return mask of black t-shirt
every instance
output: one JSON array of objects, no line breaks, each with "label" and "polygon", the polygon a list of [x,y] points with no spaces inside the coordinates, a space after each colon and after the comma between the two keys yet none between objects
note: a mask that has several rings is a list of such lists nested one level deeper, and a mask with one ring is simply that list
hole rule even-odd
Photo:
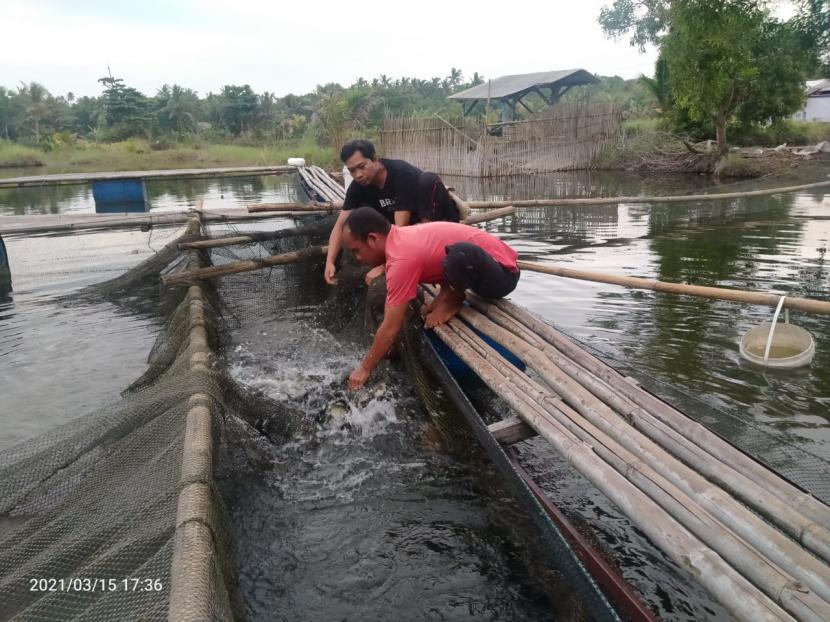
[{"label": "black t-shirt", "polygon": [[354,181],[349,185],[344,202],[343,209],[348,211],[359,207],[368,206],[372,207],[384,215],[394,225],[394,212],[405,210],[411,212],[413,219],[417,217],[416,208],[416,203],[419,179],[422,173],[420,169],[402,160],[386,159],[379,159],[387,171],[387,177],[383,189],[371,184],[363,186]]}]

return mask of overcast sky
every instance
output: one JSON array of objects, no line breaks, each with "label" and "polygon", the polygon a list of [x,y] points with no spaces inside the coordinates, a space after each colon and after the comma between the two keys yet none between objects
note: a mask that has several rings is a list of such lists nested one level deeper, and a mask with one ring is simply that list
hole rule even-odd
[{"label": "overcast sky", "polygon": [[452,66],[462,69],[465,79],[477,71],[487,77],[558,69],[583,68],[594,73],[632,78],[644,73],[651,75],[656,54],[652,49],[641,55],[625,41],[614,42],[604,37],[596,20],[600,9],[612,0],[462,2],[426,0],[373,2],[368,0],[331,1],[190,0],[0,0],[0,85],[15,89],[21,82],[39,81],[54,94],[97,95],[101,91],[96,79],[106,74],[108,67],[128,84],[151,96],[163,83],[177,83],[205,94],[227,84],[250,84],[256,92],[270,91],[280,95],[312,92],[317,85],[335,81],[347,86],[360,77],[370,79],[384,73],[393,78],[446,76]]}]

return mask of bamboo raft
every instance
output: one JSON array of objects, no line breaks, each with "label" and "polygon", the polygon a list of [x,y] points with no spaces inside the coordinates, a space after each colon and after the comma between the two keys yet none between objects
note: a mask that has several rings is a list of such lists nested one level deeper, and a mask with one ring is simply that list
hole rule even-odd
[{"label": "bamboo raft", "polygon": [[[590,480],[667,554],[739,620],[830,620],[830,508],[804,492],[589,354],[549,325],[509,301],[486,301],[475,296],[449,324],[435,328],[435,334],[508,404],[515,415],[488,427],[488,433],[506,447],[538,435],[550,443],[575,469]],[[516,355],[535,373],[525,374],[480,338],[482,334]],[[428,301],[434,293],[425,287],[424,296]]]}]

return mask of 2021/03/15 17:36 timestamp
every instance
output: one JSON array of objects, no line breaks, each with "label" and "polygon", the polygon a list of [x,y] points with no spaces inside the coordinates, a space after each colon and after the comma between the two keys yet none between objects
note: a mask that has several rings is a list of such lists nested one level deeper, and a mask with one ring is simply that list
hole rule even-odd
[{"label": "2021/03/15 17:36 timestamp", "polygon": [[126,591],[137,592],[162,591],[164,587],[161,579],[129,577],[125,578],[97,578],[81,577],[59,578],[41,578],[29,578],[29,590],[33,592],[57,592],[64,591],[87,592],[107,592]]}]

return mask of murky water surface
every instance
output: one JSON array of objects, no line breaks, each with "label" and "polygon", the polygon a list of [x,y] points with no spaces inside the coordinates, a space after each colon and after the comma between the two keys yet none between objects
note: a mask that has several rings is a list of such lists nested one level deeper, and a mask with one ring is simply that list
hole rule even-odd
[{"label": "murky water surface", "polygon": [[[309,433],[264,448],[269,467],[237,481],[229,502],[239,538],[240,580],[251,620],[293,619],[550,619],[553,600],[567,600],[528,551],[532,533],[481,454],[443,444],[401,372],[392,372],[376,392],[354,398],[342,390],[343,380],[364,346],[338,337],[317,321],[314,309],[324,294],[312,269],[288,281],[308,286],[272,290],[255,312],[241,313],[226,338],[225,361],[233,377],[266,397],[300,404],[315,422]],[[761,369],[741,360],[737,347],[743,332],[772,316],[772,309],[631,290],[525,272],[513,299],[555,324],[719,432],[762,457],[805,486],[825,491],[830,455],[830,319],[793,312],[791,320],[811,332],[817,344],[812,366],[788,371]],[[516,217],[485,225],[520,251],[523,259],[661,280],[769,291],[830,300],[826,255],[830,236],[830,208],[819,192],[715,202],[526,209]],[[0,301],[0,414],[0,449],[103,405],[140,374],[163,318],[139,301],[69,305],[59,297],[118,274],[162,246],[177,230],[156,228],[150,232],[111,232],[7,239],[15,292]],[[538,440],[523,447],[523,459],[556,502],[597,539],[665,620],[719,619],[725,613],[679,575],[615,509]],[[448,180],[469,198],[674,194],[722,189],[693,178],[646,180],[619,175],[578,173],[506,181]],[[301,196],[292,177],[148,183],[152,210],[181,210],[203,195],[206,208],[235,207],[254,202],[294,200]],[[0,214],[94,212],[91,194],[85,187],[0,191]],[[729,184],[722,190],[793,183],[789,179]],[[292,226],[286,218],[247,228]],[[812,180],[826,177],[826,171],[813,171]]]}]

